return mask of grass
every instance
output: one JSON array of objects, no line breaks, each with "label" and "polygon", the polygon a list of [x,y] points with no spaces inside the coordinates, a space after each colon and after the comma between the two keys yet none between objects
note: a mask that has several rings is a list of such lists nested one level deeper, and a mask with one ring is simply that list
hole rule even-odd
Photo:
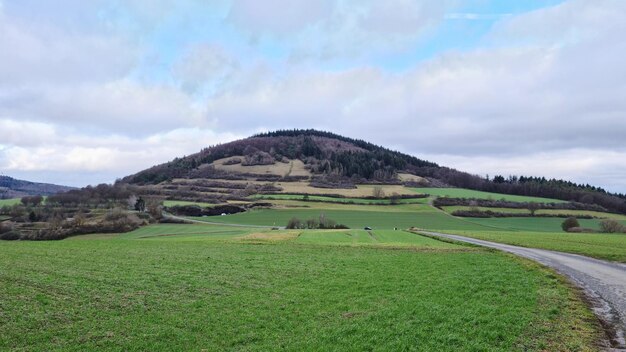
[{"label": "grass", "polygon": [[234,158],[245,159],[244,155],[236,157],[231,157],[217,160],[212,164],[216,169],[223,170],[230,172],[239,173],[264,174],[269,174],[283,176],[311,176],[311,172],[307,169],[302,161],[297,159],[295,160],[291,160],[287,163],[279,162],[269,165],[264,165],[244,166],[241,164],[225,165],[222,163]]},{"label": "grass", "polygon": [[336,244],[362,246],[369,245],[387,247],[417,247],[423,249],[458,249],[465,248],[459,246],[400,230],[379,230],[375,231],[355,230],[344,230],[340,231],[326,230],[324,231],[321,230],[317,231],[304,231],[294,240],[297,243],[335,245]]},{"label": "grass", "polygon": [[559,232],[515,232],[493,231],[452,231],[452,233],[485,240],[526,247],[538,248],[572,253],[584,255],[601,259],[626,263],[626,234],[571,233]]},{"label": "grass", "polygon": [[[563,218],[552,218],[530,217],[517,218],[513,217],[509,218],[464,218],[468,221],[470,221],[474,224],[492,228],[492,230],[496,229],[508,231],[550,232],[561,232],[562,230],[561,225],[564,220]],[[600,229],[599,225],[602,220],[596,219],[578,219],[578,221],[582,227],[598,230]],[[622,224],[626,224],[623,220]]]},{"label": "grass", "polygon": [[[599,218],[603,218],[621,220],[626,220],[626,216],[625,215],[593,211],[581,210],[551,209],[538,209],[535,214],[549,214],[573,216],[591,216]],[[486,211],[490,210],[495,212],[508,213],[530,214],[528,209],[505,208],[485,207],[474,207],[481,211]],[[458,210],[462,210],[466,211],[472,209],[472,207],[466,206],[448,206],[442,208],[445,212],[451,213]]]},{"label": "grass", "polygon": [[11,206],[17,204],[18,204],[21,202],[21,198],[14,198],[12,199],[0,199],[0,207],[5,206]]},{"label": "grass", "polygon": [[211,208],[217,205],[215,203],[195,202],[191,201],[171,200],[166,200],[162,202],[165,207],[181,206],[185,206],[192,205],[203,207],[207,207]]},{"label": "grass", "polygon": [[[127,350],[131,351],[210,350],[377,350],[550,351],[595,350],[596,327],[589,311],[569,288],[552,274],[527,261],[494,252],[444,243],[399,231],[373,231],[377,241],[412,243],[414,250],[394,250],[364,246],[345,246],[334,240],[339,233],[312,231],[294,238],[291,233],[281,232],[288,240],[262,245],[243,242],[246,236],[226,231],[249,233],[256,230],[203,225],[160,225],[147,227],[126,235],[53,242],[0,242],[0,350]],[[355,231],[358,242],[368,243],[369,234],[364,231]]]},{"label": "grass", "polygon": [[433,209],[419,212],[403,211],[396,210],[394,213],[392,208],[387,211],[367,211],[332,209],[268,209],[254,210],[242,213],[224,216],[203,217],[194,219],[203,221],[247,225],[280,226],[285,226],[291,218],[295,217],[305,220],[311,218],[318,218],[322,213],[328,218],[355,229],[361,229],[367,226],[377,229],[409,228],[413,226],[427,229],[448,230],[458,229],[489,230],[489,227],[455,218]]},{"label": "grass", "polygon": [[422,194],[428,194],[439,197],[464,198],[489,199],[498,200],[503,199],[507,201],[520,202],[557,203],[563,203],[566,201],[546,198],[511,195],[502,194],[478,191],[458,188],[411,188],[414,192]]}]

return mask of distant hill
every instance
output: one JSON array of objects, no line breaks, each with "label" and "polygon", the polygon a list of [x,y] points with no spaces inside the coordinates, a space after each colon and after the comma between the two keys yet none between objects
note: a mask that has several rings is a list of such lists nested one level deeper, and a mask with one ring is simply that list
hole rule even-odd
[{"label": "distant hill", "polygon": [[[243,166],[275,165],[286,164],[293,160],[302,161],[311,175],[332,175],[360,180],[377,180],[381,181],[396,179],[398,171],[414,171],[421,168],[438,168],[437,164],[366,142],[316,130],[292,130],[260,134],[244,139],[203,149],[198,153],[155,166],[124,179],[123,182],[146,184],[153,184],[176,178],[201,178],[220,171],[223,159],[229,158],[226,166],[239,164]],[[217,167],[216,171],[209,166]]]},{"label": "distant hill", "polygon": [[[588,185],[581,185],[566,181],[539,177],[511,176],[507,178],[499,175],[491,179],[446,167],[358,139],[349,138],[325,131],[309,130],[283,130],[256,135],[248,138],[206,148],[197,153],[157,165],[122,179],[118,183],[145,187],[158,185],[162,190],[150,189],[153,195],[168,189],[163,194],[171,195],[182,190],[181,180],[235,180],[279,182],[307,182],[314,187],[346,187],[359,183],[390,183],[417,186],[441,187],[449,186],[498,193],[549,198],[600,205],[611,211],[626,213],[626,196],[607,192],[601,188]],[[184,186],[185,190],[191,192],[199,191],[197,187]]]},{"label": "distant hill", "polygon": [[0,175],[0,199],[4,199],[19,198],[24,196],[37,195],[46,196],[70,190],[75,188],[65,186],[53,185],[55,184],[38,183],[15,179],[11,177]]}]

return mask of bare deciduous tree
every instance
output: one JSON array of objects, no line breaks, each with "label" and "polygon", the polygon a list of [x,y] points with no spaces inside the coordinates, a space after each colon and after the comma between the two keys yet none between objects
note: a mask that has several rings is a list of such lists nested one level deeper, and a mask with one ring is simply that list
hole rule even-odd
[{"label": "bare deciduous tree", "polygon": [[532,217],[533,216],[534,216],[536,212],[536,211],[540,209],[540,204],[539,204],[535,202],[529,202],[527,205],[527,209],[528,209]]},{"label": "bare deciduous tree", "polygon": [[625,229],[623,225],[617,221],[612,219],[606,219],[600,222],[600,228],[602,232],[607,233],[615,233],[624,232]]},{"label": "bare deciduous tree", "polygon": [[383,198],[385,197],[385,193],[382,187],[381,186],[377,186],[373,188],[373,196],[376,198]]}]

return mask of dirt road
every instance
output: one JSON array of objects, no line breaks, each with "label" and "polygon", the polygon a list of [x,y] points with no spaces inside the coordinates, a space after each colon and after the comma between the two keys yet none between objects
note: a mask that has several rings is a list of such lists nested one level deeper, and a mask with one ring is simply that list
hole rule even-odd
[{"label": "dirt road", "polygon": [[579,255],[539,249],[520,247],[481,240],[460,236],[424,231],[420,232],[433,236],[446,238],[500,250],[531,259],[554,269],[571,280],[585,291],[592,303],[594,311],[606,325],[613,349],[621,351],[626,349],[625,333],[626,329],[626,265],[599,260]]}]

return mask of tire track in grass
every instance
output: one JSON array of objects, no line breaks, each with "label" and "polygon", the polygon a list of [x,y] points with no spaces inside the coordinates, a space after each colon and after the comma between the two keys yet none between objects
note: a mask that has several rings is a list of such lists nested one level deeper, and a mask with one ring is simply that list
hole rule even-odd
[{"label": "tire track in grass", "polygon": [[371,239],[376,243],[380,242],[379,241],[378,239],[372,231],[367,231],[368,234]]}]

